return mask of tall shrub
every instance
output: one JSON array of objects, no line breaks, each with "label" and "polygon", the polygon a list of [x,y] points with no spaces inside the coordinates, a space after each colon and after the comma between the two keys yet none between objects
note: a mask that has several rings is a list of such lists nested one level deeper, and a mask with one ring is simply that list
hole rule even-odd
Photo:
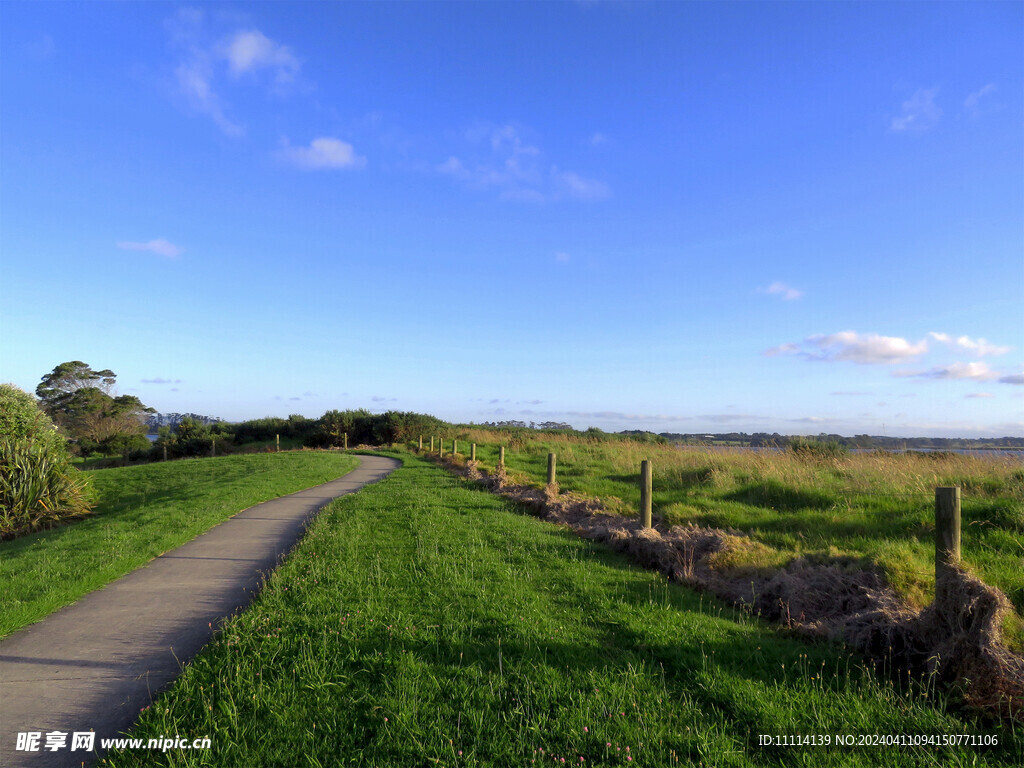
[{"label": "tall shrub", "polygon": [[798,456],[809,459],[837,459],[842,458],[849,454],[849,449],[843,444],[835,440],[823,441],[796,436],[789,440],[789,449]]},{"label": "tall shrub", "polygon": [[62,521],[86,514],[91,510],[92,493],[86,478],[71,465],[66,443],[31,395],[10,384],[2,384],[0,388],[0,539],[7,539],[57,524]]}]

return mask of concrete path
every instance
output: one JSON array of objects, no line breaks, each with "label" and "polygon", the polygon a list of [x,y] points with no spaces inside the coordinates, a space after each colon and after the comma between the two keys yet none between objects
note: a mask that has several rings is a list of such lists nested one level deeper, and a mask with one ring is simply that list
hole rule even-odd
[{"label": "concrete path", "polygon": [[[310,518],[327,502],[379,480],[401,464],[397,460],[375,456],[360,456],[360,466],[340,479],[251,507],[180,547],[0,642],[0,766],[78,766],[96,761],[101,739],[115,737],[133,724],[141,708],[149,705],[154,695],[176,678],[185,664],[209,641],[220,620],[250,603],[263,578],[300,539]],[[71,750],[73,732],[96,731],[95,751]],[[18,732],[40,732],[39,752],[16,750]],[[46,752],[46,733],[54,731],[68,734],[64,748]],[[208,734],[179,734],[192,740]]]}]

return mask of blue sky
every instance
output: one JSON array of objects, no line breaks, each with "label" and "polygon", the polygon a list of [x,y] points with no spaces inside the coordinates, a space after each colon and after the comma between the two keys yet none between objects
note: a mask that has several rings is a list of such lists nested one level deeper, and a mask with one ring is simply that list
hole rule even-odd
[{"label": "blue sky", "polygon": [[579,428],[961,436],[1024,435],[1024,6],[1018,3],[593,3],[4,3],[0,28],[0,377],[30,391],[57,363],[75,359],[117,372],[119,389],[162,411],[190,411],[238,419],[349,408],[417,410],[455,421],[566,421]]}]

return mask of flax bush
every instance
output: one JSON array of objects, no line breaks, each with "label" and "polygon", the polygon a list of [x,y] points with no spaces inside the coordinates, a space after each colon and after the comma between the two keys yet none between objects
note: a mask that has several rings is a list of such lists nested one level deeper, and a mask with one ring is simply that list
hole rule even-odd
[{"label": "flax bush", "polygon": [[86,478],[71,466],[66,442],[39,408],[32,396],[9,384],[2,384],[0,388],[0,539],[7,539],[57,524],[62,521],[86,514],[91,510],[92,493]]}]

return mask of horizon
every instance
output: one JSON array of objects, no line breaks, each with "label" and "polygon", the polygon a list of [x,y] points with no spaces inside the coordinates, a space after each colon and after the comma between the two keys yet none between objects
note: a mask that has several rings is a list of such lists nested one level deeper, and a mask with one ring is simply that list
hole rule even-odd
[{"label": "horizon", "polygon": [[429,413],[448,422],[556,421],[613,432],[755,433],[997,438],[1024,434],[1024,5],[998,2],[886,3],[309,3],[181,3],[4,3],[0,10],[0,88],[3,92],[0,280],[7,289],[0,311],[0,378],[30,392],[55,365],[72,359],[117,373],[117,389],[164,413],[217,414],[230,421],[361,408]]}]

